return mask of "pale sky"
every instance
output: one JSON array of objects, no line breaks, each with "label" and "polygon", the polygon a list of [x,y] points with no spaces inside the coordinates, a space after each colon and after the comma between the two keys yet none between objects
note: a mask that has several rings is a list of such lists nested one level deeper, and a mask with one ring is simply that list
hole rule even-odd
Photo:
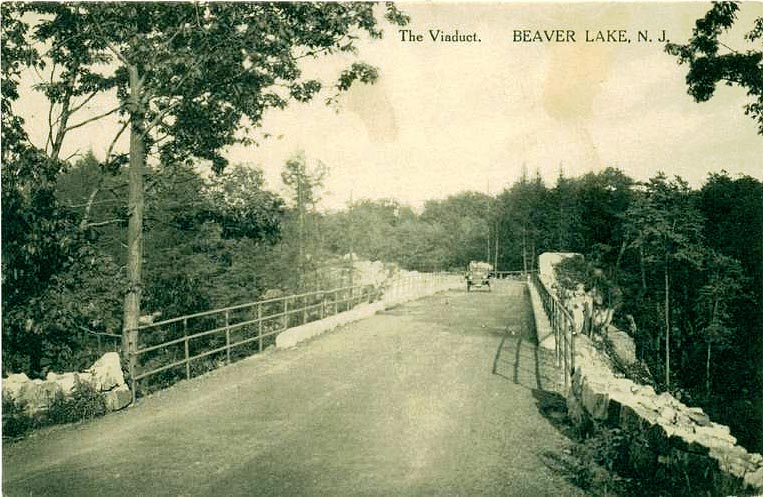
[{"label": "pale sky", "polygon": [[[647,30],[655,39],[663,29],[671,41],[686,42],[696,19],[709,9],[709,3],[680,3],[462,4],[402,3],[398,6],[412,17],[408,29],[424,35],[424,42],[402,42],[396,28],[385,23],[384,39],[361,42],[358,58],[379,67],[380,79],[373,87],[359,84],[342,97],[339,112],[325,106],[322,99],[267,113],[262,128],[276,137],[261,141],[260,147],[234,147],[227,154],[231,161],[261,165],[272,189],[280,190],[280,171],[287,158],[302,149],[312,164],[320,160],[330,167],[322,208],[341,208],[349,198],[393,198],[415,206],[465,190],[498,192],[518,179],[524,163],[531,175],[537,168],[548,185],[553,185],[561,162],[567,177],[614,166],[637,179],[646,179],[659,170],[681,176],[698,188],[710,172],[725,169],[733,175],[744,173],[763,180],[763,137],[756,134],[756,123],[742,112],[747,100],[744,90],[720,86],[712,100],[698,105],[687,93],[684,79],[688,69],[663,51],[663,43],[636,43],[636,32]],[[70,137],[65,153],[91,148],[101,157],[117,128],[113,121],[90,126]],[[553,30],[576,30],[575,43],[514,43],[513,30]],[[17,108],[29,123],[40,123],[31,133],[34,142],[42,145],[47,109],[39,99],[25,95]],[[316,74],[329,87],[341,69],[353,61],[355,57],[341,56],[305,66],[305,74]],[[763,12],[763,3],[744,3],[728,45],[745,49],[741,35],[751,29],[753,17]],[[632,43],[586,43],[585,30],[627,29]],[[480,43],[432,42],[428,30],[478,34]],[[106,107],[103,101],[93,104],[93,112]]]}]

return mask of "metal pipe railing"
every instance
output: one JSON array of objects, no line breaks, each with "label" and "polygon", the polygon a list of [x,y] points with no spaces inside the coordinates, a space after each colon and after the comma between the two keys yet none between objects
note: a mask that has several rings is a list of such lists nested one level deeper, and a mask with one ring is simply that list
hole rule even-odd
[{"label": "metal pipe railing", "polygon": [[218,353],[225,353],[225,364],[231,364],[231,350],[256,342],[257,351],[263,351],[264,339],[275,336],[292,327],[301,325],[349,310],[364,302],[374,302],[383,298],[387,305],[394,304],[408,297],[416,298],[428,293],[434,293],[460,284],[461,277],[440,273],[427,273],[394,279],[383,286],[357,285],[284,296],[200,312],[143,325],[125,331],[126,336],[134,337],[129,343],[128,355],[133,401],[137,395],[139,382],[164,371],[184,366],[184,378],[192,377],[191,362]]},{"label": "metal pipe railing", "polygon": [[549,320],[555,338],[555,357],[557,367],[562,367],[565,391],[569,388],[571,376],[574,372],[575,364],[575,322],[571,313],[565,308],[561,302],[545,285],[536,272],[532,272],[531,281],[540,296],[544,311]]}]

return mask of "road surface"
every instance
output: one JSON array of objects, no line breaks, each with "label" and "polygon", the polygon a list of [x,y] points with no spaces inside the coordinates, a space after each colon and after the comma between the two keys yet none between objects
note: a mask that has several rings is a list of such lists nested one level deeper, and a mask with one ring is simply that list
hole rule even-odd
[{"label": "road surface", "polygon": [[492,292],[451,291],[398,307],[287,350],[272,350],[145,398],[129,409],[91,422],[49,429],[3,448],[3,494],[10,496],[452,496],[574,496],[584,494],[543,463],[543,453],[562,451],[569,443],[538,406],[556,377],[546,356],[533,345],[534,333],[528,297],[522,282],[503,282]]}]

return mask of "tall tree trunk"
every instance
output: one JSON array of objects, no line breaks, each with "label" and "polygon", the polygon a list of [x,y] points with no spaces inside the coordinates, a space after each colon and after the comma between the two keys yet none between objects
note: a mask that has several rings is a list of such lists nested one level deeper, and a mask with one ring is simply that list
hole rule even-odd
[{"label": "tall tree trunk", "polygon": [[304,185],[303,184],[304,178],[300,175],[297,180],[298,225],[298,282],[297,286],[301,289],[304,284],[305,262],[305,208],[303,194]]},{"label": "tall tree trunk", "polygon": [[708,399],[710,398],[711,392],[711,342],[709,339],[707,342],[706,369],[706,394]]},{"label": "tall tree trunk", "polygon": [[642,287],[642,291],[645,293],[647,289],[646,276],[646,272],[644,258],[644,252],[643,245],[639,245],[639,259],[641,278]]},{"label": "tall tree trunk", "polygon": [[[143,130],[144,125],[140,97],[141,92],[138,68],[134,65],[129,65],[128,70],[130,85],[130,107],[131,117],[129,163],[128,182],[129,180],[128,207],[127,260],[128,286],[124,304],[124,314],[123,323],[125,352],[134,351],[136,345],[137,333],[136,329],[139,323],[141,294],[142,290],[142,232],[144,201],[143,173],[145,160],[145,154]],[[130,357],[132,367],[133,357]]]},{"label": "tall tree trunk", "polygon": [[[712,337],[708,335],[707,340],[707,346],[706,369],[706,394],[709,400],[711,393],[711,357]],[[711,323],[716,324],[718,304],[719,304],[718,299],[716,299],[713,304],[713,308],[711,320]]]},{"label": "tall tree trunk", "polygon": [[626,251],[628,245],[627,240],[624,239],[622,243],[616,260],[615,265],[613,272],[613,282],[615,285],[619,285],[619,271],[622,259]]},{"label": "tall tree trunk", "polygon": [[564,228],[565,222],[564,224],[563,204],[560,198],[559,203],[559,214],[557,230],[557,250],[561,252],[565,251],[566,247],[563,240],[564,236],[563,235]]},{"label": "tall tree trunk", "polygon": [[486,262],[490,263],[491,259],[491,252],[490,233],[491,229],[490,228],[490,223],[488,220],[487,239],[487,243],[486,247],[487,249]]},{"label": "tall tree trunk", "polygon": [[498,258],[499,236],[499,232],[498,227],[496,224],[495,238],[494,263],[494,270],[498,272]]},{"label": "tall tree trunk", "polygon": [[664,272],[664,278],[665,300],[664,304],[665,308],[665,312],[664,316],[665,322],[665,378],[666,388],[670,388],[670,319],[669,282],[669,275],[668,258],[666,257]]},{"label": "tall tree trunk", "polygon": [[527,250],[526,243],[527,245],[526,234],[526,230],[525,226],[523,226],[522,231],[522,239],[523,261],[523,266],[524,274],[527,274],[528,270],[527,269]]}]

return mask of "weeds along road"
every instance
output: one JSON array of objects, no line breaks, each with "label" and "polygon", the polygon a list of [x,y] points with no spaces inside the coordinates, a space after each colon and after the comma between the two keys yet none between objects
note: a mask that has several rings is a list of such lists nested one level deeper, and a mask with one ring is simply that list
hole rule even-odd
[{"label": "weeds along road", "polygon": [[492,293],[452,291],[404,305],[317,338],[294,349],[271,351],[150,396],[127,410],[87,423],[50,429],[3,448],[3,494],[9,496],[408,496],[568,496],[584,494],[543,463],[543,453],[561,451],[569,442],[539,410],[538,403],[555,375],[533,344],[534,332],[529,300],[523,283],[502,281]]}]

